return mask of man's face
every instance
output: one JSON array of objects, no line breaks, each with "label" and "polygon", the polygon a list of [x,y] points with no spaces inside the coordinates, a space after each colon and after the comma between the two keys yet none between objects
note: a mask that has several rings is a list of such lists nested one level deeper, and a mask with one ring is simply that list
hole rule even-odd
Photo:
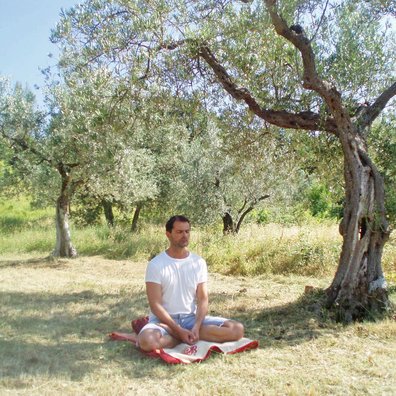
[{"label": "man's face", "polygon": [[179,248],[183,248],[188,246],[190,235],[190,224],[187,222],[175,221],[171,232],[166,232],[166,234],[169,240],[171,246],[173,246]]}]

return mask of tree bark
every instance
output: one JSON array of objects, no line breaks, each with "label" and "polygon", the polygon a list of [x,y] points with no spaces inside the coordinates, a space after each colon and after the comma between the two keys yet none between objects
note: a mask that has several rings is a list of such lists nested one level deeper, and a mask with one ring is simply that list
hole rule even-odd
[{"label": "tree bark", "polygon": [[62,177],[61,192],[56,204],[56,243],[53,255],[56,257],[77,257],[77,252],[72,243],[69,222],[69,213],[71,190],[71,177],[61,164],[58,169]]},{"label": "tree bark", "polygon": [[327,290],[327,307],[335,309],[338,320],[348,322],[366,317],[370,311],[382,311],[387,309],[389,305],[385,279],[382,271],[381,262],[383,248],[390,234],[385,214],[384,201],[384,181],[375,166],[368,157],[364,143],[358,135],[353,140],[349,134],[340,133],[344,156],[344,170],[346,199],[343,218],[340,227],[340,232],[343,237],[342,249],[337,270],[332,283]]}]

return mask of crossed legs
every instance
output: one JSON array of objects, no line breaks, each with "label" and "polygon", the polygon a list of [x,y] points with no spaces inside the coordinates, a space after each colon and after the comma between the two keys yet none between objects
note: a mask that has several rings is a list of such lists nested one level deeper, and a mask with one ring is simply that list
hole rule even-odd
[{"label": "crossed legs", "polygon": [[[226,320],[222,326],[210,325],[202,325],[200,331],[200,340],[215,342],[222,342],[235,341],[241,339],[244,334],[244,326],[239,322],[232,320]],[[166,325],[161,325],[167,332],[163,332],[157,329],[147,329],[140,332],[137,339],[139,347],[143,350],[147,352],[157,349],[166,348],[172,348],[179,344],[181,341],[171,335],[169,330]]]}]

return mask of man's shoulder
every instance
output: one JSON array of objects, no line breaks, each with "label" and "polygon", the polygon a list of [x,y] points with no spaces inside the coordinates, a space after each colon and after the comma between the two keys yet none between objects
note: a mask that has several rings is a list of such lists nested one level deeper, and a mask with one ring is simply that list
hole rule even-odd
[{"label": "man's shoulder", "polygon": [[199,255],[195,253],[191,253],[190,251],[189,261],[195,266],[201,267],[201,268],[206,266],[207,265],[205,259]]},{"label": "man's shoulder", "polygon": [[158,275],[162,272],[163,268],[167,266],[167,262],[166,257],[163,256],[163,253],[160,253],[149,261],[146,268],[146,281],[149,279],[157,279]]},{"label": "man's shoulder", "polygon": [[195,261],[206,261],[201,256],[193,252],[190,252],[190,258],[194,260]]},{"label": "man's shoulder", "polygon": [[167,258],[167,256],[164,250],[163,252],[162,252],[151,258],[151,261],[150,259],[149,264],[153,263],[164,262]]}]

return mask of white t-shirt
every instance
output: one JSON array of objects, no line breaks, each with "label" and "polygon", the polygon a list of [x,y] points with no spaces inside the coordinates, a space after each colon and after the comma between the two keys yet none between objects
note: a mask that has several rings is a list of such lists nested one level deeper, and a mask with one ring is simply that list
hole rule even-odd
[{"label": "white t-shirt", "polygon": [[190,252],[187,258],[181,259],[172,258],[165,252],[163,252],[152,259],[149,263],[146,270],[145,282],[153,282],[161,285],[162,289],[162,305],[169,314],[186,314],[195,313],[196,309],[196,290],[199,283],[207,282],[207,266],[205,260],[199,256]]}]

